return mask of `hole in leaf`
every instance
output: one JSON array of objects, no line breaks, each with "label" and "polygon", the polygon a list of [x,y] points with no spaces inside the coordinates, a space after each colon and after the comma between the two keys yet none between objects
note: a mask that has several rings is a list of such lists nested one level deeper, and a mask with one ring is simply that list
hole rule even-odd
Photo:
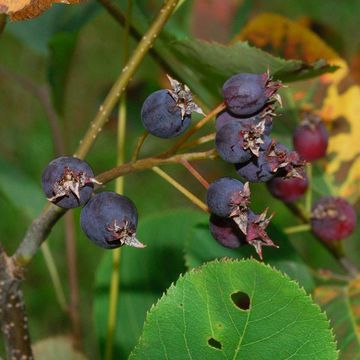
[{"label": "hole in leaf", "polygon": [[231,293],[231,298],[236,307],[237,307],[242,310],[248,310],[250,307],[250,299],[248,295],[247,294],[240,291],[237,292],[232,294]]},{"label": "hole in leaf", "polygon": [[208,344],[212,347],[220,350],[222,349],[222,344],[220,342],[213,338],[211,338],[208,340]]}]

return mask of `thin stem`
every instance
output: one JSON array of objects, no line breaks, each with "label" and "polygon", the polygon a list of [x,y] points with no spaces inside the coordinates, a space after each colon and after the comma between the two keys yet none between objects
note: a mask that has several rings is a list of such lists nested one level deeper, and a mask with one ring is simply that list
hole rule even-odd
[{"label": "thin stem", "polygon": [[104,102],[100,107],[98,113],[86,133],[77,150],[73,156],[83,159],[92,146],[98,134],[106,123],[111,112],[120,98],[132,77],[164,26],[166,22],[171,15],[173,10],[177,4],[179,0],[167,0],[164,4],[159,13],[149,29],[142,38],[132,55],[123,69],[121,74],[110,91]]},{"label": "thin stem", "polygon": [[48,269],[51,280],[54,287],[57,300],[61,309],[65,312],[67,311],[68,307],[65,296],[64,289],[63,289],[59,274],[53,257],[48,245],[45,241],[41,246],[41,250]]},{"label": "thin stem", "polygon": [[177,143],[167,151],[163,154],[163,156],[167,156],[176,153],[176,152],[193,134],[201,128],[215,116],[220,112],[226,108],[226,106],[224,102],[223,102],[217,106],[207,115],[192,127],[181,137]]},{"label": "thin stem", "polygon": [[292,234],[303,232],[307,232],[311,230],[311,228],[309,224],[303,224],[299,225],[288,227],[284,229],[284,233],[289,235]]},{"label": "thin stem", "polygon": [[142,135],[138,138],[135,149],[132,156],[131,160],[134,161],[135,161],[138,159],[141,148],[149,134],[148,131],[144,131]]},{"label": "thin stem", "polygon": [[181,161],[184,166],[207,190],[209,186],[209,184],[207,180],[205,180],[205,179],[190,163],[190,162],[184,159]]},{"label": "thin stem", "polygon": [[311,213],[312,205],[312,165],[311,163],[307,163],[306,166],[306,170],[308,181],[308,185],[309,183],[308,189],[306,193],[305,200],[305,210],[307,214],[310,214]]},{"label": "thin stem", "polygon": [[200,208],[202,210],[206,212],[209,212],[207,205],[198,198],[183,186],[165,172],[158,167],[153,167],[152,170],[160,176],[174,187],[186,197],[194,204]]},{"label": "thin stem", "polygon": [[206,135],[198,138],[192,141],[188,142],[184,144],[179,148],[182,150],[187,149],[196,146],[201,145],[214,140],[216,135],[215,133],[211,133],[211,134]]},{"label": "thin stem", "polygon": [[309,221],[308,215],[306,214],[302,208],[297,205],[293,203],[284,203],[292,213],[296,215],[302,222],[307,224]]}]

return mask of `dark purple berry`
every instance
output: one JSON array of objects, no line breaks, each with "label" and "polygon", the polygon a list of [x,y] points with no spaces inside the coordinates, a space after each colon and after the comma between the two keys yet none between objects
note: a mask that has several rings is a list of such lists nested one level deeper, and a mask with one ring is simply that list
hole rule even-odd
[{"label": "dark purple berry", "polygon": [[250,211],[248,217],[248,222],[247,229],[246,240],[250,245],[254,246],[256,251],[262,260],[262,246],[269,246],[278,248],[278,246],[270,239],[265,230],[269,224],[271,219],[273,215],[267,218],[267,214],[268,208],[264,212],[258,215]]},{"label": "dark purple berry", "polygon": [[171,84],[172,90],[159,90],[153,93],[147,98],[143,104],[141,112],[142,123],[148,132],[160,138],[172,138],[177,136],[186,131],[190,124],[191,114],[193,111],[203,114],[202,109],[193,102],[191,91],[187,86],[182,84],[168,76],[169,80]]},{"label": "dark purple berry", "polygon": [[303,171],[301,174],[302,177],[286,177],[276,176],[271,179],[267,184],[268,189],[273,196],[285,202],[294,202],[303,195],[306,191],[308,187],[308,179],[305,173]]},{"label": "dark purple berry", "polygon": [[138,215],[137,210],[133,202],[125,196],[112,192],[102,192],[95,195],[82,209],[80,222],[83,230],[89,239],[99,246],[107,249],[111,249],[126,245],[141,248],[145,246],[136,239],[136,230],[138,219]]},{"label": "dark purple berry", "polygon": [[303,119],[299,126],[294,131],[293,138],[294,147],[301,157],[307,161],[312,161],[316,160],[325,156],[328,144],[328,133],[323,123],[319,117],[315,114],[306,112],[303,116]]},{"label": "dark purple berry", "polygon": [[250,202],[250,190],[247,182],[244,186],[239,180],[228,177],[223,177],[211,183],[207,191],[207,204],[211,212],[220,217],[232,217],[242,232],[246,233],[247,218],[248,206]]},{"label": "dark purple berry", "polygon": [[94,183],[98,183],[94,177],[94,174],[91,168],[85,161],[69,156],[63,156],[57,158],[50,162],[43,172],[41,181],[42,183],[42,188],[49,201],[63,208],[74,208],[82,205],[86,203],[92,195]]},{"label": "dark purple berry", "polygon": [[233,220],[226,218],[220,217],[214,214],[211,214],[209,224],[209,228],[212,235],[217,242],[221,245],[225,247],[232,248],[237,248],[241,246],[246,244],[245,235],[241,232],[239,228]]},{"label": "dark purple berry", "polygon": [[216,118],[215,125],[216,131],[219,131],[222,126],[229,123],[234,122],[240,123],[245,126],[258,125],[261,121],[265,120],[265,124],[264,135],[270,135],[272,128],[273,122],[272,118],[273,118],[272,108],[270,105],[267,109],[256,115],[249,117],[243,117],[237,116],[231,113],[226,109],[219,113]]},{"label": "dark purple berry", "polygon": [[248,161],[254,155],[259,157],[259,152],[266,140],[264,135],[265,121],[262,121],[256,125],[245,126],[237,122],[231,122],[221,127],[216,133],[215,142],[216,148],[221,158],[230,163],[242,163]]},{"label": "dark purple berry", "polygon": [[272,81],[268,73],[258,74],[241,73],[233,76],[226,81],[223,86],[223,96],[226,104],[229,111],[236,115],[247,116],[258,113],[263,108],[267,102],[272,100],[272,98],[279,98],[275,96],[276,91],[282,86],[280,82]]},{"label": "dark purple berry", "polygon": [[325,242],[330,242],[340,240],[345,238],[352,234],[356,227],[357,219],[356,212],[350,203],[344,199],[339,197],[333,197],[327,196],[319,199],[313,206],[311,216],[311,227],[314,234],[321,240]]}]

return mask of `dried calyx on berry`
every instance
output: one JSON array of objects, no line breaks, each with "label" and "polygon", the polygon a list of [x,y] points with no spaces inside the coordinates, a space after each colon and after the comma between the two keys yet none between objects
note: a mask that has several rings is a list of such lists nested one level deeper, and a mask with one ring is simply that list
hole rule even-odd
[{"label": "dried calyx on berry", "polygon": [[312,161],[316,160],[325,156],[328,144],[328,140],[329,136],[324,124],[319,116],[312,112],[304,111],[301,116],[302,120],[299,126],[295,130],[293,135],[293,139],[294,147],[301,157],[307,161]]},{"label": "dried calyx on berry", "polygon": [[314,234],[321,240],[325,242],[331,242],[344,239],[345,238],[352,234],[356,227],[357,219],[356,212],[349,202],[343,198],[327,196],[319,199],[313,206],[311,216],[311,227]]},{"label": "dried calyx on berry", "polygon": [[294,177],[302,178],[303,176],[305,163],[300,157],[296,151],[290,151],[283,145],[273,141],[270,145],[266,152],[266,159],[269,165],[270,171],[274,173],[280,172],[281,176],[289,178]]},{"label": "dried calyx on berry", "polygon": [[42,175],[42,188],[48,199],[48,200],[61,207],[66,208],[72,208],[80,206],[86,203],[89,199],[93,191],[93,184],[101,184],[94,178],[94,174],[91,168],[85,161],[69,156],[62,156],[51,161],[45,169]]},{"label": "dried calyx on berry", "polygon": [[200,114],[205,115],[202,109],[193,101],[193,97],[191,91],[187,85],[183,84],[178,81],[167,75],[172,89],[168,91],[169,93],[175,101],[177,106],[180,110],[182,119],[187,115],[191,115],[193,111]]},{"label": "dried calyx on berry", "polygon": [[258,215],[251,212],[249,213],[246,240],[250,245],[254,246],[256,251],[262,260],[262,246],[268,246],[278,248],[279,246],[273,243],[273,242],[267,234],[265,230],[269,224],[273,216],[273,214],[267,218],[267,213],[268,209],[265,209],[262,213]]},{"label": "dried calyx on berry", "polygon": [[237,122],[231,122],[221,127],[219,131],[216,132],[215,142],[216,148],[220,156],[226,161],[232,163],[240,163],[248,161],[253,156],[259,156],[260,149],[264,148],[266,137],[264,134],[265,128],[265,121],[261,121],[257,124],[243,125]]},{"label": "dried calyx on berry", "polygon": [[277,90],[283,86],[280,81],[274,81],[270,75],[269,71],[262,74],[257,74],[241,73],[233,76],[226,81],[223,86],[223,92],[224,100],[229,111],[236,115],[245,116],[256,114],[262,110],[266,104],[277,101],[281,104],[281,99],[277,91]]}]

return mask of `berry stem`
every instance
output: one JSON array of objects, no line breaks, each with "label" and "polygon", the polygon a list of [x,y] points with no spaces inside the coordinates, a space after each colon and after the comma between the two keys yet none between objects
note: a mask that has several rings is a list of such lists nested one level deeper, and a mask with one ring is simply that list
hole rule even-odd
[{"label": "berry stem", "polygon": [[179,0],[167,0],[163,5],[154,21],[146,33],[142,38],[132,55],[124,66],[120,75],[114,84],[102,105],[101,105],[95,118],[92,122],[83,138],[80,142],[80,144],[74,155],[76,157],[83,159],[92,146],[97,136],[107,121],[111,112],[124,92],[129,82],[147,53],[163,28],[168,19],[172,13]]},{"label": "berry stem", "polygon": [[141,148],[149,134],[149,132],[148,131],[144,131],[142,135],[138,138],[137,143],[132,156],[131,161],[133,162],[137,160],[138,159]]},{"label": "berry stem", "polygon": [[220,112],[226,108],[226,106],[224,102],[222,102],[211,111],[206,116],[193,126],[181,137],[177,143],[167,151],[160,156],[165,157],[175,153],[187,140],[189,138],[197,131],[201,128],[215,116]]},{"label": "berry stem", "polygon": [[194,140],[183,144],[180,148],[182,150],[190,148],[195,146],[204,144],[211,141],[215,140],[215,133],[210,133],[212,134],[205,135]]},{"label": "berry stem", "polygon": [[182,185],[169,175],[158,167],[157,166],[152,168],[152,170],[169,183],[174,187],[186,197],[194,204],[200,208],[202,210],[206,212],[209,212],[207,205],[204,203]]},{"label": "berry stem", "polygon": [[309,224],[302,224],[300,225],[288,227],[284,229],[284,233],[289,235],[291,234],[303,232],[307,232],[311,230],[311,228]]},{"label": "berry stem", "polygon": [[190,164],[190,162],[184,159],[181,162],[184,166],[207,190],[209,186],[208,180],[207,182],[204,177]]}]

